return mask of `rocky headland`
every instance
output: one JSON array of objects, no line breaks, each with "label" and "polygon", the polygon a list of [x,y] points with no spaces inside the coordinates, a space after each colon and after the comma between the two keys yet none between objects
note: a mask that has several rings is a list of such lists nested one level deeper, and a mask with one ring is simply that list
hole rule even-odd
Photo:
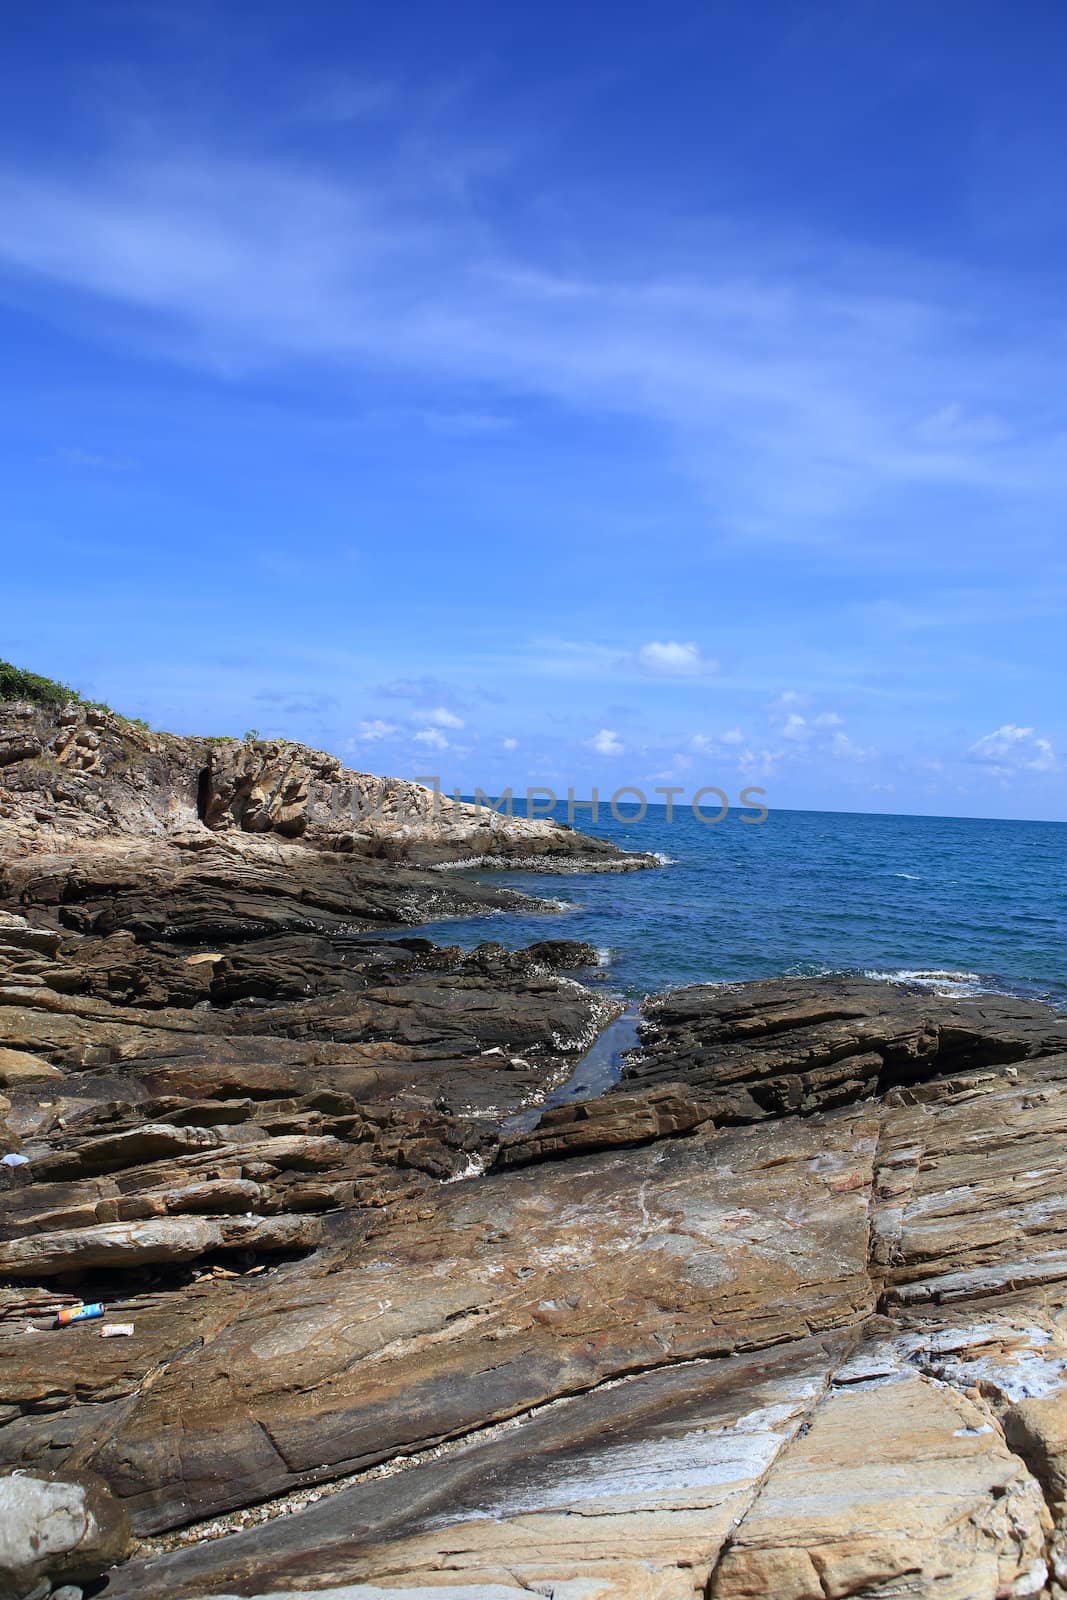
[{"label": "rocky headland", "polygon": [[[979,1600],[1067,1596],[1067,1017],[1003,996],[960,1001],[869,980],[836,978],[693,987],[648,1000],[619,1084],[532,1117],[621,1008],[584,974],[596,952],[553,939],[520,951],[442,947],[410,930],[432,919],[532,903],[441,867],[467,860],[618,870],[649,864],[556,825],[497,817],[342,768],[328,756],[276,741],[196,741],[152,733],[92,707],[0,707],[0,1595],[120,1600],[236,1596],[554,1600],[840,1600],[852,1596]],[[102,1304],[103,1316],[55,1325],[81,1304]]]}]

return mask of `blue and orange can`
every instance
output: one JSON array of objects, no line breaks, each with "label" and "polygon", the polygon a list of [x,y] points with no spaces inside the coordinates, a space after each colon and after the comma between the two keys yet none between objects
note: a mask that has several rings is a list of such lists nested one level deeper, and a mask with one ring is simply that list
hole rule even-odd
[{"label": "blue and orange can", "polygon": [[104,1313],[104,1306],[100,1303],[91,1303],[65,1308],[57,1312],[55,1321],[57,1326],[65,1326],[73,1323],[100,1318]]}]

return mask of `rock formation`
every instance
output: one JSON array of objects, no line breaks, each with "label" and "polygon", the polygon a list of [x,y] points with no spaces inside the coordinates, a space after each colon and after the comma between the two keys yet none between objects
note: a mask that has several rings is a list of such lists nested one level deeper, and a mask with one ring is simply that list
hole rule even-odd
[{"label": "rock formation", "polygon": [[[315,785],[257,784],[258,751],[230,751],[206,787],[162,744],[92,788],[69,787],[26,752],[41,719],[14,719],[0,871],[0,1121],[7,1158],[0,1175],[0,1591],[15,1600],[70,1583],[113,1600],[314,1594],[354,1600],[514,1600],[531,1593],[563,1600],[842,1600],[849,1596],[977,1600],[1067,1596],[1067,1018],[1006,997],[956,1001],[868,980],[827,978],[685,989],[645,1003],[640,1044],[612,1092],[547,1112],[532,1129],[514,1115],[559,1087],[618,1005],[575,977],[595,952],[566,941],[464,952],[409,933],[415,921],[511,904],[504,891],[324,843]],[[100,1302],[104,1315],[56,1327],[57,1312]],[[62,762],[89,782],[98,744]]]},{"label": "rock formation", "polygon": [[[489,806],[459,802],[425,785],[346,770],[336,758],[291,741],[186,738],[153,731],[100,708],[74,702],[61,709],[9,702],[0,706],[0,816],[28,847],[61,854],[64,843],[96,841],[103,850],[120,852],[135,840],[195,849],[225,843],[245,860],[257,858],[252,841],[299,841],[317,850],[421,866],[456,863],[562,870],[630,870],[655,864],[652,857],[630,854],[558,823],[500,814]],[[305,859],[276,849],[273,857],[289,866]]]}]

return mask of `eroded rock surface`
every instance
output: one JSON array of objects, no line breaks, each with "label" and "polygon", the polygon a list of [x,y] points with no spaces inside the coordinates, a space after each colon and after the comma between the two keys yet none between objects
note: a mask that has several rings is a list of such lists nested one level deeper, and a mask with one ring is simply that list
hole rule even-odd
[{"label": "eroded rock surface", "polygon": [[[12,1289],[3,1347],[11,1418],[0,1436],[11,1461],[87,1466],[107,1480],[147,1545],[110,1579],[109,1594],[262,1594],[353,1585],[421,1593],[455,1585],[464,1596],[513,1591],[716,1597],[930,1594],[970,1597],[1044,1592],[1056,1550],[1055,1519],[1064,1480],[1063,1375],[1067,1368],[1067,1205],[1058,1182],[1067,1113],[1067,1054],[1053,1053],[939,1083],[937,1096],[908,1104],[900,1093],[828,1111],[694,1133],[419,1189],[381,1205],[324,1211],[314,1252],[259,1273],[139,1285],[112,1313],[136,1318],[136,1339],[101,1342],[90,1324],[28,1338],[20,1329],[41,1314],[40,1289]],[[235,1531],[168,1550],[186,1523],[194,1532]]]},{"label": "eroded rock surface", "polygon": [[0,820],[25,840],[56,853],[62,840],[113,844],[120,839],[227,838],[298,840],[316,849],[423,865],[479,860],[499,866],[550,867],[554,870],[626,870],[654,865],[653,857],[629,854],[554,822],[502,815],[488,807],[457,802],[425,785],[346,770],[336,758],[291,741],[186,738],[154,731],[98,708],[73,702],[63,710],[0,702]]},{"label": "eroded rock surface", "polygon": [[222,1518],[231,1537],[144,1555],[116,1579],[122,1597],[154,1581],[175,1595],[260,1594],[352,1584],[425,1594],[453,1584],[463,1596],[512,1591],[681,1596],[952,1595],[958,1600],[1045,1592],[1056,1551],[1054,1520],[1063,1471],[1062,1384],[1067,1365],[1065,1209],[1045,1163],[1067,1115],[1067,1057],[1059,1054],[915,1107],[876,1102],[529,1167],[442,1189],[414,1215],[393,1209],[358,1247],[334,1233],[311,1265],[258,1285],[253,1337],[239,1318],[150,1389],[91,1463],[122,1491],[141,1530],[173,1527],[184,1504],[211,1527],[247,1496],[247,1463],[271,1498],[261,1512]]},{"label": "eroded rock surface", "polygon": [[[499,890],[307,843],[322,777],[286,767],[267,782],[258,752],[229,752],[189,837],[178,784],[151,770],[140,802],[162,825],[158,843],[119,835],[114,817],[71,792],[100,826],[31,856],[18,817],[5,845],[0,924],[0,1121],[13,1163],[0,1169],[0,1463],[76,1499],[72,1484],[97,1484],[138,1546],[107,1578],[108,1599],[304,1594],[502,1600],[533,1592],[560,1600],[748,1600],[1064,1598],[1067,1485],[1067,1018],[1006,998],[958,1002],[860,979],[804,980],[683,990],[646,1005],[641,1044],[612,1093],[549,1111],[531,1131],[506,1133],[510,1118],[567,1079],[617,1005],[574,979],[595,952],[566,942],[462,952],[402,932],[446,896],[451,912],[484,907]],[[29,717],[6,773],[33,739],[73,773],[93,778],[109,733],[55,747]],[[13,1595],[77,1570],[58,1548],[8,1582]],[[57,1328],[56,1313],[99,1300],[104,1316]]]},{"label": "eroded rock surface", "polygon": [[[4,1600],[19,1600],[27,1593],[64,1584],[66,1580],[92,1581],[126,1554],[131,1543],[127,1515],[101,1481],[81,1472],[68,1475],[23,1470],[0,1475],[0,1597]],[[68,1590],[68,1594],[81,1594],[80,1587]]]}]

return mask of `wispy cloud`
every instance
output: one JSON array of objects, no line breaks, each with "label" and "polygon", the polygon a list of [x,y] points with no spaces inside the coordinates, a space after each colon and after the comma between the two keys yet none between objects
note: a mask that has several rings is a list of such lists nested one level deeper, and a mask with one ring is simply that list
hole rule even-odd
[{"label": "wispy cloud", "polygon": [[461,729],[465,726],[464,719],[446,707],[440,706],[434,709],[416,714],[416,720],[430,723],[438,727],[456,730]]},{"label": "wispy cloud", "polygon": [[714,754],[733,750],[745,744],[745,736],[741,729],[734,727],[726,730],[720,734],[711,735],[702,733],[694,734],[689,742],[691,749],[699,754]]},{"label": "wispy cloud", "polygon": [[400,732],[398,727],[381,719],[363,720],[359,726],[359,739],[364,742],[375,742],[393,737]]},{"label": "wispy cloud", "polygon": [[641,646],[636,655],[637,663],[642,670],[653,675],[667,677],[694,677],[718,672],[718,662],[704,656],[696,642],[680,642],[671,640],[664,642],[654,641]]},{"label": "wispy cloud", "polygon": [[[626,415],[656,429],[736,531],[776,538],[825,538],[836,515],[893,488],[941,484],[1025,497],[1065,482],[1063,412],[1042,400],[1051,353],[1047,329],[1038,343],[1003,339],[996,289],[909,261],[872,263],[840,242],[743,233],[719,219],[699,270],[680,271],[629,252],[627,276],[615,267],[609,229],[590,206],[581,274],[524,255],[467,186],[461,196],[401,165],[388,176],[367,169],[343,180],[325,165],[210,155],[160,138],[156,156],[119,151],[65,179],[51,171],[0,170],[0,265],[38,286],[60,285],[127,309],[124,339],[140,331],[147,349],[234,379],[293,360],[317,362],[339,372],[387,369],[458,382],[477,397],[475,406],[440,414],[460,432],[497,428],[501,396],[527,395],[602,414]],[[366,92],[357,85],[340,109],[367,110]],[[72,300],[59,314],[84,317],[87,302]],[[1004,395],[1019,395],[1008,415]]]},{"label": "wispy cloud", "polygon": [[446,736],[437,728],[428,728],[416,732],[414,736],[416,742],[426,747],[441,751],[449,749],[450,743]]},{"label": "wispy cloud", "polygon": [[1049,740],[1036,734],[1035,729],[1008,723],[977,740],[968,750],[968,759],[989,766],[1004,776],[1022,770],[1037,772],[1051,772],[1057,765],[1055,752]]}]

